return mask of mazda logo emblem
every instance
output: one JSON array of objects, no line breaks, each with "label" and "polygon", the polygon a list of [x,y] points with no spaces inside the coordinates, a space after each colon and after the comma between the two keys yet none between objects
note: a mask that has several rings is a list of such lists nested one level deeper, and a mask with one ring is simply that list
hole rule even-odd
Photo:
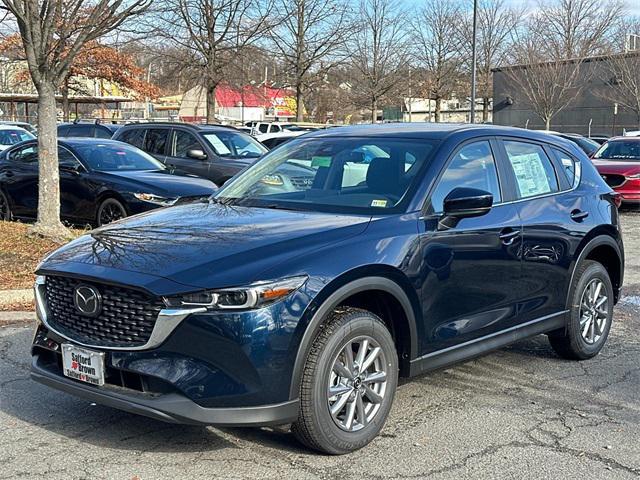
[{"label": "mazda logo emblem", "polygon": [[99,292],[93,287],[86,285],[80,285],[75,288],[74,297],[74,304],[77,310],[83,315],[91,317],[97,316],[101,310],[101,297]]}]

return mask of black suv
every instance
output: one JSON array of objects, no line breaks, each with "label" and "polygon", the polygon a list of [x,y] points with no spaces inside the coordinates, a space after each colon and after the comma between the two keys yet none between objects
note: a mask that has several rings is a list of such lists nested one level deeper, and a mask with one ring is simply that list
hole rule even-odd
[{"label": "black suv", "polygon": [[76,122],[72,123],[67,123],[59,124],[57,128],[57,133],[58,137],[84,137],[110,139],[117,131],[121,126],[116,124],[93,122]]},{"label": "black suv", "polygon": [[162,162],[177,169],[209,179],[220,186],[241,170],[266,153],[267,149],[252,137],[231,127],[174,123],[147,123],[125,125],[112,138],[131,144],[143,150]]}]

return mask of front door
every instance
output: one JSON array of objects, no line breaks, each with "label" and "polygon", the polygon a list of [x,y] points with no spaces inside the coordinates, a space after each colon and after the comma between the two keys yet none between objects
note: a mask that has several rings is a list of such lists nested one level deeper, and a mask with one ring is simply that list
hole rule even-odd
[{"label": "front door", "polygon": [[[420,247],[422,252],[421,293],[426,336],[423,340],[422,353],[427,353],[499,331],[512,325],[516,319],[517,305],[523,294],[521,286],[522,277],[520,252],[522,229],[516,205],[502,202],[504,197],[494,153],[495,143],[487,139],[465,144],[454,153],[431,195],[426,215],[420,222]],[[462,186],[480,189],[492,193],[494,205],[484,216],[462,219],[453,227],[446,229],[438,225],[442,215],[444,198],[455,188]]]},{"label": "front door", "polygon": [[166,162],[168,166],[172,166],[181,171],[196,175],[205,178],[209,177],[210,158],[195,158],[190,156],[189,152],[195,150],[199,150],[204,153],[206,150],[198,138],[193,134],[185,130],[175,129],[173,132],[172,139],[169,150],[169,154]]}]

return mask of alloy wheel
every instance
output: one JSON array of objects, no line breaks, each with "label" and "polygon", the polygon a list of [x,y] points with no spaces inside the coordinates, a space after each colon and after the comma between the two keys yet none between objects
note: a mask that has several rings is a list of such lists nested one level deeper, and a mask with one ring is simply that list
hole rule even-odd
[{"label": "alloy wheel", "polygon": [[608,307],[609,300],[606,294],[607,291],[603,282],[599,278],[595,278],[588,283],[583,292],[580,304],[580,329],[582,337],[586,343],[591,345],[597,342],[601,337],[605,330],[608,319]]},{"label": "alloy wheel", "polygon": [[378,412],[386,392],[387,374],[387,365],[383,350],[375,340],[368,336],[361,336],[348,342],[335,358],[329,378],[327,394],[329,411],[334,422],[343,430],[350,432],[357,431],[367,426],[374,418]]},{"label": "alloy wheel", "polygon": [[126,217],[126,213],[123,209],[121,205],[115,202],[111,202],[107,201],[102,207],[100,213],[99,221],[101,226],[111,223],[115,221]]}]

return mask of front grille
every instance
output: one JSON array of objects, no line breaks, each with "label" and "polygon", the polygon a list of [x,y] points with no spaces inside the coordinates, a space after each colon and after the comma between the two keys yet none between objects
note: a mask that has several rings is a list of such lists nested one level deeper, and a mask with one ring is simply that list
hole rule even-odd
[{"label": "front grille", "polygon": [[[48,312],[48,322],[54,330],[76,341],[91,345],[109,347],[132,347],[144,345],[149,339],[160,311],[164,305],[161,300],[136,290],[108,285],[81,281],[66,277],[48,276],[45,285],[45,293]],[[81,314],[77,309],[74,303],[75,288],[80,284],[89,285],[98,290],[102,298],[102,309],[96,317],[88,317]]]},{"label": "front grille", "polygon": [[626,179],[623,175],[611,174],[602,174],[601,176],[610,187],[614,188],[619,186],[623,184],[626,180]]}]

